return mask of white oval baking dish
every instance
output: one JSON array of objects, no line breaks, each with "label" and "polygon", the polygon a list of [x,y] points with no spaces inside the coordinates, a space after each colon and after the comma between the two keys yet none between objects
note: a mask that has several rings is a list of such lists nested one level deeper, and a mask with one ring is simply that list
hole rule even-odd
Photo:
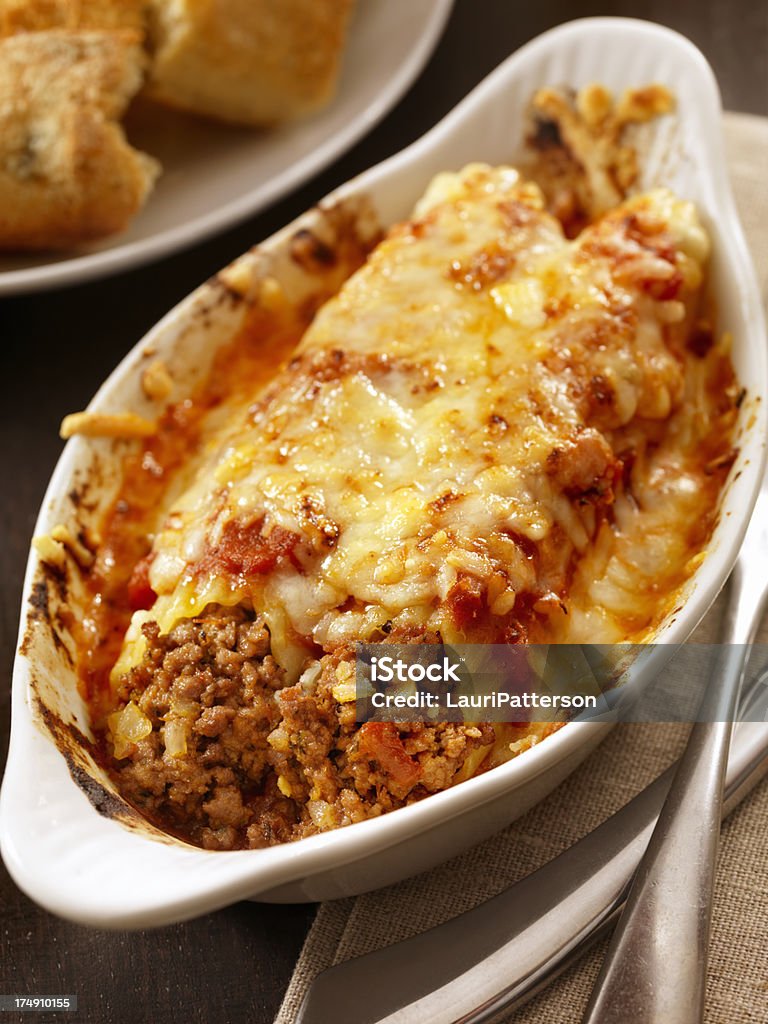
[{"label": "white oval baking dish", "polygon": [[[51,912],[103,927],[145,927],[185,919],[246,897],[277,901],[322,900],[362,892],[419,872],[475,843],[514,820],[561,781],[601,741],[607,724],[570,724],[516,760],[452,789],[386,816],[287,845],[256,851],[210,853],[163,835],[127,811],[87,752],[88,723],[54,611],[63,597],[77,611],[77,581],[47,581],[34,551],[26,575],[20,647],[14,674],[11,748],[0,803],[0,838],[4,860],[18,885]],[[353,216],[361,235],[372,229],[365,196],[384,225],[405,217],[433,174],[472,161],[511,162],[521,131],[521,112],[534,89],[546,84],[602,82],[615,90],[652,81],[664,82],[677,95],[679,114],[658,124],[643,155],[644,184],[667,184],[699,205],[714,240],[712,283],[721,328],[733,332],[736,371],[750,391],[741,411],[739,447],[708,556],[686,588],[680,609],[662,628],[657,639],[671,644],[684,640],[705,613],[727,577],[739,547],[763,470],[767,384],[765,330],[755,278],[733,202],[724,163],[718,90],[709,66],[694,45],[670,30],[635,20],[600,18],[572,22],[543,35],[513,55],[422,140],[339,189],[325,203],[255,249],[183,301],[124,360],[94,398],[91,409],[148,411],[138,382],[148,346],[167,362],[182,388],[205,373],[214,349],[233,335],[266,272],[278,276],[298,302],[313,284],[288,257],[295,232],[306,227],[327,238],[335,220],[327,211],[340,204]],[[40,535],[62,521],[75,529],[97,515],[115,487],[112,443],[77,440],[69,442],[53,475],[35,532]],[[87,483],[89,500],[72,501]]]}]

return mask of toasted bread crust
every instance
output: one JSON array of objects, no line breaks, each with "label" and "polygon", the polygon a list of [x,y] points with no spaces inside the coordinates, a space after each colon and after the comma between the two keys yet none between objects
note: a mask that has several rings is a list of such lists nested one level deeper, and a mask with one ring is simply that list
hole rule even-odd
[{"label": "toasted bread crust", "polygon": [[143,204],[159,168],[155,161],[129,146],[118,121],[142,83],[145,60],[138,35],[131,32],[104,32],[53,30],[13,35],[0,42],[0,245],[3,249],[32,250],[64,248],[121,230]]},{"label": "toasted bread crust", "polygon": [[129,29],[135,31],[143,31],[146,9],[146,0],[0,0],[0,34],[9,35],[19,32],[38,31],[56,28],[112,30]]},{"label": "toasted bread crust", "polygon": [[330,99],[335,86],[352,0],[217,0],[180,0],[172,5],[165,0],[150,0],[150,34],[154,56],[147,91],[153,98],[172,106],[230,122],[259,125],[270,124],[312,111]]}]

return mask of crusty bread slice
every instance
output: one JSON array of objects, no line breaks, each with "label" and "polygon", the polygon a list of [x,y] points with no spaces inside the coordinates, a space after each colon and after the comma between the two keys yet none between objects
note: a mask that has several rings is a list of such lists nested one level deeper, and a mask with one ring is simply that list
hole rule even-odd
[{"label": "crusty bread slice", "polygon": [[167,104],[221,120],[252,125],[269,125],[315,110],[330,99],[336,83],[352,0],[150,0],[150,37],[153,59],[147,90],[150,96]]},{"label": "crusty bread slice", "polygon": [[143,31],[147,4],[146,0],[0,0],[0,33],[6,35],[24,31],[37,31],[55,28],[112,30],[125,29]]},{"label": "crusty bread slice", "polygon": [[129,146],[118,120],[142,84],[145,60],[137,33],[53,30],[14,35],[0,41],[0,248],[22,250],[61,249],[121,230],[142,205],[160,168],[156,161]]}]

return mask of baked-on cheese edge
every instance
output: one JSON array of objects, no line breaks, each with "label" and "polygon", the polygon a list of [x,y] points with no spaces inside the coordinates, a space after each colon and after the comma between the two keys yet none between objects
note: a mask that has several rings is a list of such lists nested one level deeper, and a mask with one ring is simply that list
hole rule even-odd
[{"label": "baked-on cheese edge", "polygon": [[437,631],[446,642],[606,641],[644,638],[693,567],[710,532],[722,475],[714,474],[706,453],[728,436],[735,413],[732,370],[720,344],[691,345],[709,243],[693,206],[662,190],[631,198],[569,242],[545,208],[540,191],[511,168],[476,165],[436,178],[409,222],[395,228],[317,316],[289,364],[243,416],[236,417],[194,483],[175,505],[151,547],[149,581],[157,599],[150,609],[136,613],[111,678],[118,680],[141,659],[141,623],[156,619],[163,633],[212,604],[250,606],[266,617],[274,656],[294,679],[317,644],[329,651],[358,640],[412,638]]}]

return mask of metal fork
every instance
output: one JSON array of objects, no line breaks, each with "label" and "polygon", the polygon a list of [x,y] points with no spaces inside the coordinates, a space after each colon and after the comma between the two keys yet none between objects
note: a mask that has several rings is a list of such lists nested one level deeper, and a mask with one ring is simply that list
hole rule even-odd
[{"label": "metal fork", "polygon": [[721,818],[724,780],[731,736],[749,645],[753,641],[768,599],[768,489],[763,485],[731,580],[723,636],[699,713],[650,842],[637,873],[593,991],[583,1022],[592,1024],[692,1024],[703,1019],[712,900]]}]

